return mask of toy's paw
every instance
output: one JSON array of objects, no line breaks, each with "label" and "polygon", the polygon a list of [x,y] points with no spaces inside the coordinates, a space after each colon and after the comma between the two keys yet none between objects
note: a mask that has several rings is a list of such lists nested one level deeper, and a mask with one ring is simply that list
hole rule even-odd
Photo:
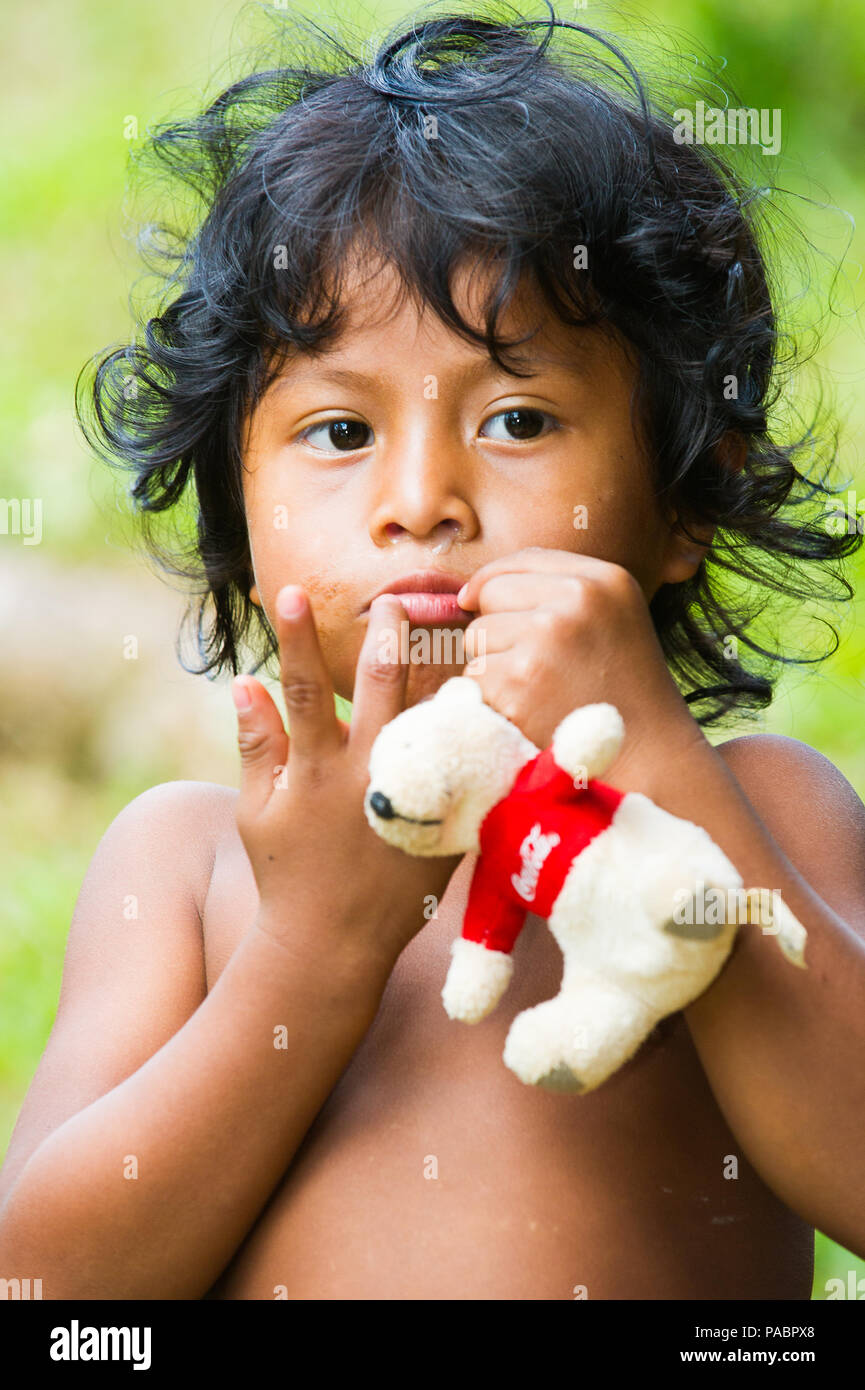
[{"label": "toy's paw", "polygon": [[595,977],[580,986],[522,1012],[513,1021],[506,1040],[503,1056],[505,1063],[523,1083],[557,1091],[588,1092],[602,1083],[635,1052],[657,1020],[658,1014],[640,1000],[607,981]]},{"label": "toy's paw", "polygon": [[586,780],[600,777],[618,756],[625,734],[624,723],[618,710],[610,703],[597,703],[583,706],[573,711],[562,720],[554,732],[552,743],[554,761],[558,766],[575,778],[581,775]]},{"label": "toy's paw", "polygon": [[664,933],[686,941],[713,941],[736,921],[730,910],[743,881],[733,865],[708,838],[705,848],[700,854],[671,859],[655,876],[646,898],[646,905],[652,919]]},{"label": "toy's paw", "polygon": [[560,1063],[537,1080],[536,1085],[546,1090],[562,1093],[577,1092],[584,1089],[584,1083],[566,1063]]},{"label": "toy's paw", "polygon": [[660,928],[664,932],[681,940],[696,941],[712,941],[722,934],[727,924],[726,920],[706,919],[702,890],[677,891],[676,906],[672,915],[662,922]]},{"label": "toy's paw", "polygon": [[747,889],[747,919],[749,923],[760,925],[765,935],[773,935],[780,950],[791,963],[807,970],[804,953],[808,932],[777,892],[773,893],[761,888]]},{"label": "toy's paw", "polygon": [[452,959],[447,978],[441,993],[445,1009],[450,1018],[472,1023],[480,1021],[494,1009],[507,987],[513,971],[513,959],[510,954],[490,949],[480,943],[459,937],[451,945]]}]

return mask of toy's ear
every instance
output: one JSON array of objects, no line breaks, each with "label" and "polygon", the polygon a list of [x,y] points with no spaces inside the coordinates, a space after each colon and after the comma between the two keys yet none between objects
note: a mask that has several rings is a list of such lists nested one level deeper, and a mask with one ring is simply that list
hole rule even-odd
[{"label": "toy's ear", "polygon": [[441,686],[435,696],[436,700],[445,700],[450,703],[471,704],[482,704],[482,693],[477,682],[467,677],[452,677]]}]

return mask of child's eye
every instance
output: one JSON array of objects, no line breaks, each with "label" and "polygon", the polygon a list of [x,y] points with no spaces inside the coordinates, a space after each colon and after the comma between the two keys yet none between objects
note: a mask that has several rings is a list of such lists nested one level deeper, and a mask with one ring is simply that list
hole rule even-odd
[{"label": "child's eye", "polygon": [[[298,438],[325,452],[329,452],[328,444],[338,452],[349,452],[366,447],[371,441],[372,429],[362,421],[346,417],[322,422],[304,429]],[[524,407],[498,412],[485,422],[485,429],[494,421],[501,421],[507,434],[490,437],[514,441],[535,439],[557,427],[555,418],[538,409]],[[327,431],[322,442],[315,442],[316,432]]]},{"label": "child's eye", "polygon": [[[371,434],[371,427],[358,420],[347,418],[340,418],[323,422],[309,427],[297,437],[307,442],[312,442],[311,437],[318,431],[327,431],[327,441],[339,451],[348,452],[365,447],[369,441],[364,439],[364,434]],[[321,445],[313,443],[313,447],[319,448]]]},{"label": "child's eye", "polygon": [[549,423],[552,429],[556,428],[555,419],[544,412],[533,408],[512,408],[490,417],[486,425],[496,420],[502,420],[509,433],[505,436],[499,435],[498,439],[505,438],[516,440],[535,439],[541,435],[545,421]]}]

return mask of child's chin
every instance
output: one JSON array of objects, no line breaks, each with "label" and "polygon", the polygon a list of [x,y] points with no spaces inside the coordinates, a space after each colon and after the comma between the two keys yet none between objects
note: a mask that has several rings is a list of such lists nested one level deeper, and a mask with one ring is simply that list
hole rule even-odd
[{"label": "child's chin", "polygon": [[446,665],[421,664],[409,664],[406,686],[405,707],[407,708],[433,697],[442,686],[453,677],[462,675],[466,663],[454,663]]}]

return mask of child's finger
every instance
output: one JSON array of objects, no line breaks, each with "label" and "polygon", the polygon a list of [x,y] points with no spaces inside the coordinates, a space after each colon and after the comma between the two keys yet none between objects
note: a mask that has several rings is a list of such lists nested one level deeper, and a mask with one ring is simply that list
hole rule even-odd
[{"label": "child's finger", "polygon": [[342,728],[336,716],[334,694],[330,676],[321,649],[310,604],[303,590],[290,584],[279,591],[276,602],[276,629],[280,659],[280,677],[288,722],[291,763],[296,765],[342,746],[344,741]]},{"label": "child's finger", "polygon": [[358,658],[353,695],[349,742],[362,756],[367,756],[380,729],[403,709],[407,679],[407,666],[402,660],[388,660],[385,640],[388,630],[399,634],[401,621],[407,619],[407,614],[397,596],[389,594],[376,598],[370,606],[367,632]]},{"label": "child's finger", "polygon": [[288,755],[288,743],[282,718],[268,691],[253,676],[241,675],[232,682],[232,694],[237,712],[238,740],[241,762],[241,785],[236,811],[238,827],[247,816],[254,817],[268,802],[280,767],[285,765]]}]

